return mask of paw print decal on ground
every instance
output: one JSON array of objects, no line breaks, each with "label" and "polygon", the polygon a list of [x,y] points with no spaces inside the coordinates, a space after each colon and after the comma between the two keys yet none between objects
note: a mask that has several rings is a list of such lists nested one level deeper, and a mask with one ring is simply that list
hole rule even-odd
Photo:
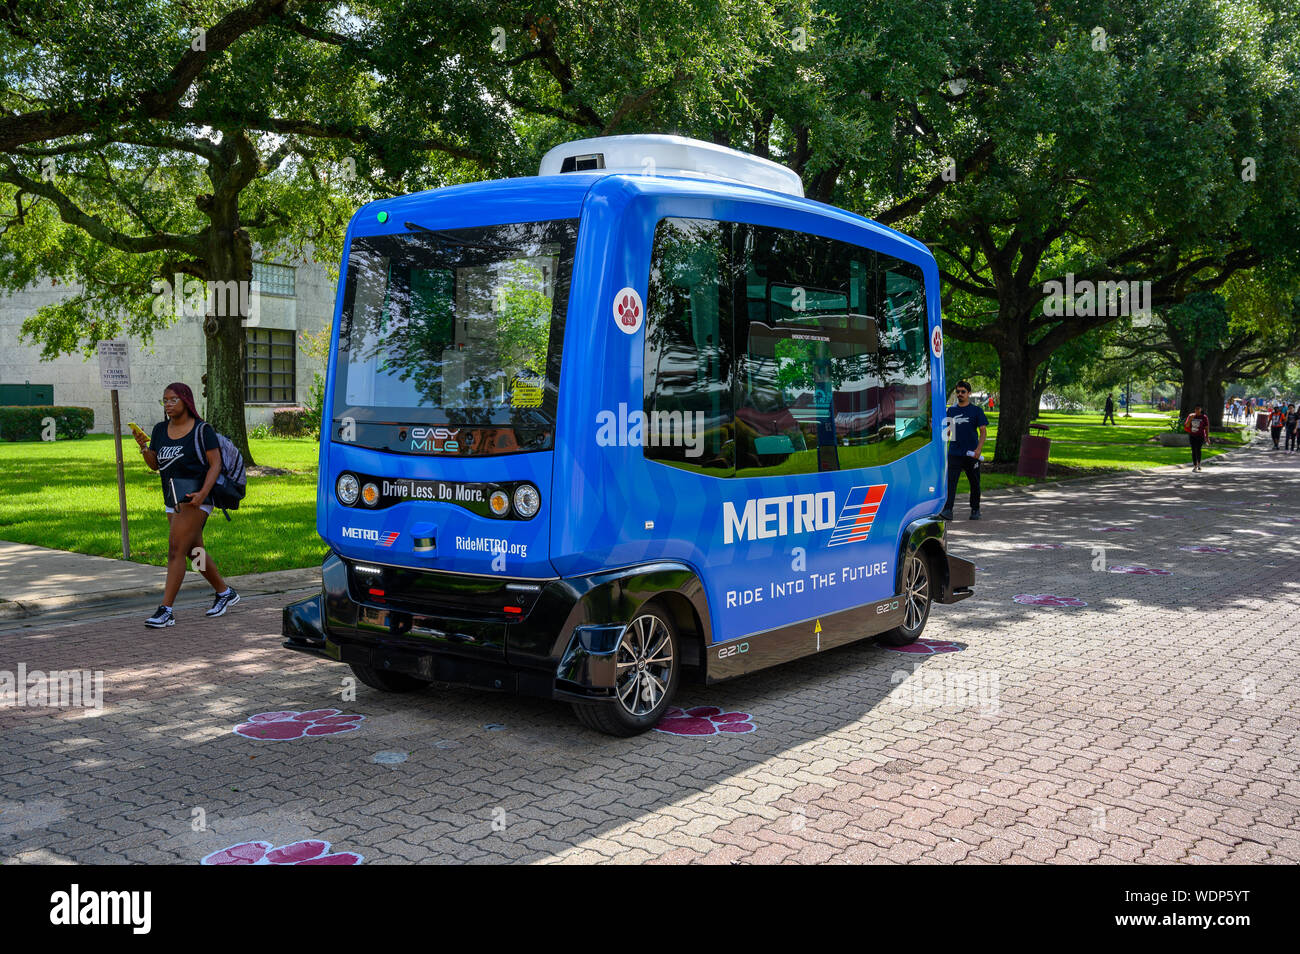
[{"label": "paw print decal on ground", "polygon": [[358,865],[364,860],[362,856],[352,852],[332,853],[330,842],[312,839],[299,841],[279,847],[264,841],[256,841],[240,843],[207,855],[200,861],[202,865]]},{"label": "paw print decal on ground", "polygon": [[1178,549],[1182,551],[1200,553],[1233,553],[1232,549],[1224,546],[1202,545],[1194,545],[1192,546],[1180,546]]},{"label": "paw print decal on ground", "polygon": [[1163,569],[1145,567],[1138,565],[1116,565],[1108,568],[1108,571],[1114,573],[1123,573],[1135,575],[1171,575],[1171,571]]},{"label": "paw print decal on ground", "polygon": [[331,708],[301,712],[290,710],[255,714],[231,731],[246,738],[264,741],[280,741],[319,736],[339,734],[357,729],[365,717],[359,714],[342,714],[340,710]]},{"label": "paw print decal on ground", "polygon": [[1096,528],[1091,528],[1096,532],[1105,532],[1109,533],[1114,532],[1136,532],[1136,528],[1130,527],[1098,527]]},{"label": "paw print decal on ground", "polygon": [[750,714],[741,712],[724,712],[717,707],[706,706],[683,710],[678,707],[670,707],[655,727],[656,731],[682,736],[709,736],[721,733],[749,733],[756,729]]},{"label": "paw print decal on ground", "polygon": [[1040,543],[1035,544],[1028,544],[1024,545],[1024,548],[1032,550],[1058,550],[1067,548],[1064,544],[1050,543],[1046,544]]},{"label": "paw print decal on ground", "polygon": [[888,650],[901,653],[927,655],[962,651],[967,648],[965,644],[944,640],[936,640],[921,638],[910,644],[902,646],[883,646]]},{"label": "paw print decal on ground", "polygon": [[1026,605],[1075,608],[1088,606],[1086,602],[1074,597],[1067,597],[1048,594],[1019,594],[1012,597],[1015,602]]}]

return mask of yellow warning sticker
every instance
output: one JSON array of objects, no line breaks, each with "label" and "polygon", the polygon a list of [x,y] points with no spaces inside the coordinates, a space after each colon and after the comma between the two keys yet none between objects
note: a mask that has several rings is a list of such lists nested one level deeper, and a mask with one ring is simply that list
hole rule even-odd
[{"label": "yellow warning sticker", "polygon": [[517,380],[512,383],[510,406],[517,408],[533,408],[541,406],[544,390],[542,386]]}]

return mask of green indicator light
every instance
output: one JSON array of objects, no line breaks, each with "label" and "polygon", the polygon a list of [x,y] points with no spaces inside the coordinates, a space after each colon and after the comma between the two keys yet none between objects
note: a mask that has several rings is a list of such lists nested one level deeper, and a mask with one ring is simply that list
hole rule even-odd
[{"label": "green indicator light", "polygon": [[377,215],[378,222],[382,224],[387,222],[389,216],[386,211],[380,211]]}]

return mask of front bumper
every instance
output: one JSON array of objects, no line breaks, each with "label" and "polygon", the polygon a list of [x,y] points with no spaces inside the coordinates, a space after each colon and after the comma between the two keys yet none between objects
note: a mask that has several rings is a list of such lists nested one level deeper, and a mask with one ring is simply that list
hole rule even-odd
[{"label": "front bumper", "polygon": [[407,572],[392,567],[373,589],[359,585],[347,562],[332,553],[322,567],[322,593],[288,605],[283,612],[283,647],[340,662],[411,675],[422,679],[543,697],[586,702],[612,701],[616,672],[614,657],[626,622],[650,594],[685,585],[684,571],[665,565],[642,568],[635,574],[612,573],[586,578],[541,581],[514,619],[488,609],[481,612],[447,610],[448,601],[464,598],[465,587],[494,585],[448,574],[428,577],[421,582],[420,601],[396,599],[387,582]]}]

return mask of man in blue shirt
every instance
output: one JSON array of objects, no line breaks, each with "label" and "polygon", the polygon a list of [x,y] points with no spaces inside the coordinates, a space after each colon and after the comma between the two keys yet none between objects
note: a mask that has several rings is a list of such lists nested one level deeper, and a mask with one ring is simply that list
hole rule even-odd
[{"label": "man in blue shirt", "polygon": [[988,421],[983,411],[970,402],[971,384],[966,381],[959,381],[955,388],[957,404],[948,408],[945,428],[949,439],[947,471],[947,499],[941,515],[944,520],[952,520],[958,482],[962,473],[966,473],[970,487],[971,520],[980,520],[980,463],[987,434]]}]

